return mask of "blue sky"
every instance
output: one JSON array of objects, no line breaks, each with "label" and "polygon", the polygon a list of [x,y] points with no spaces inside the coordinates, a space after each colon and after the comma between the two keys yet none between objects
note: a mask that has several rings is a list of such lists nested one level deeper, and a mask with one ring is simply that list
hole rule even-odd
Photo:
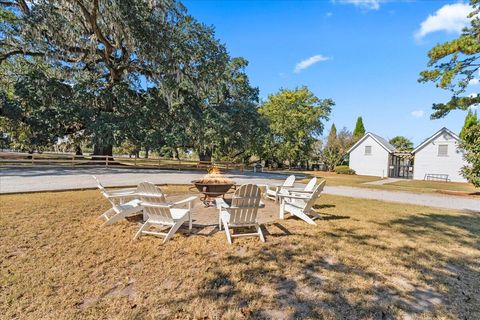
[{"label": "blue sky", "polygon": [[[260,94],[263,99],[282,87],[289,88],[306,85],[320,98],[332,98],[336,103],[326,129],[334,122],[338,128],[346,127],[352,131],[358,116],[362,116],[367,130],[389,139],[397,135],[405,136],[417,144],[444,126],[459,133],[466,114],[462,111],[450,113],[445,119],[429,120],[432,102],[442,102],[448,100],[449,94],[431,84],[417,84],[419,72],[426,67],[428,50],[438,43],[455,38],[466,20],[462,15],[467,5],[457,1],[396,1],[368,0],[304,1],[216,1],[198,0],[183,2],[191,14],[201,21],[215,27],[217,37],[225,44],[231,55],[245,57],[249,62],[247,72],[253,85],[260,87]],[[478,91],[479,84],[471,86],[471,90]]]}]

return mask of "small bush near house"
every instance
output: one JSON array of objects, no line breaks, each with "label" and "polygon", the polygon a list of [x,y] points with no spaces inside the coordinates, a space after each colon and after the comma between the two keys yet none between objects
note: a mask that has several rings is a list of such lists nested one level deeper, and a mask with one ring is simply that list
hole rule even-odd
[{"label": "small bush near house", "polygon": [[335,169],[334,169],[337,174],[343,174],[354,175],[355,173],[355,171],[347,166],[336,166]]}]

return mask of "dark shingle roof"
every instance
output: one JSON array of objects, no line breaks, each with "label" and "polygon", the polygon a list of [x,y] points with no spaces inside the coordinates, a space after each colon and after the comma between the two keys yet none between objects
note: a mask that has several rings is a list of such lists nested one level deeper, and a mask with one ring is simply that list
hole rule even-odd
[{"label": "dark shingle roof", "polygon": [[395,152],[396,150],[396,148],[392,145],[385,139],[382,137],[372,133],[370,133],[374,138],[378,140],[379,143],[383,144],[383,146],[389,150],[391,152]]},{"label": "dark shingle roof", "polygon": [[396,148],[392,145],[385,139],[380,136],[377,135],[370,132],[367,132],[364,136],[353,145],[347,152],[349,153],[353,150],[364,141],[367,137],[371,137],[381,145],[387,152],[392,153],[396,152]]}]

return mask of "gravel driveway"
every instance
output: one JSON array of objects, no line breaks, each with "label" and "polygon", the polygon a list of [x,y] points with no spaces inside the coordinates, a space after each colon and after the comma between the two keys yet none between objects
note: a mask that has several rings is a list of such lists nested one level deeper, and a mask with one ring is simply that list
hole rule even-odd
[{"label": "gravel driveway", "polygon": [[[192,180],[199,179],[203,176],[204,172],[192,171],[160,170],[150,169],[108,168],[85,168],[81,169],[59,168],[4,168],[0,169],[0,193],[11,193],[76,189],[84,189],[97,187],[91,175],[96,175],[105,186],[133,186],[143,181],[147,181],[157,184],[190,184]],[[480,211],[480,199],[475,199],[456,196],[415,193],[396,191],[386,191],[374,189],[334,186],[327,185],[324,192],[328,194],[358,198],[371,199],[412,204],[451,209]],[[267,173],[237,172],[231,172],[226,175],[238,184],[250,183],[261,184],[279,184],[286,178],[285,174]],[[296,178],[303,178],[298,174]]]}]

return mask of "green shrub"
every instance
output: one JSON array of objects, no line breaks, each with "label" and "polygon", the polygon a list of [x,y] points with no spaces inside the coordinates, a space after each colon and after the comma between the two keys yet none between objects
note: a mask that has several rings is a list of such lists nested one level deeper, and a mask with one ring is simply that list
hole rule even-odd
[{"label": "green shrub", "polygon": [[354,175],[355,173],[355,171],[347,166],[336,166],[334,170],[337,174],[343,174]]}]

